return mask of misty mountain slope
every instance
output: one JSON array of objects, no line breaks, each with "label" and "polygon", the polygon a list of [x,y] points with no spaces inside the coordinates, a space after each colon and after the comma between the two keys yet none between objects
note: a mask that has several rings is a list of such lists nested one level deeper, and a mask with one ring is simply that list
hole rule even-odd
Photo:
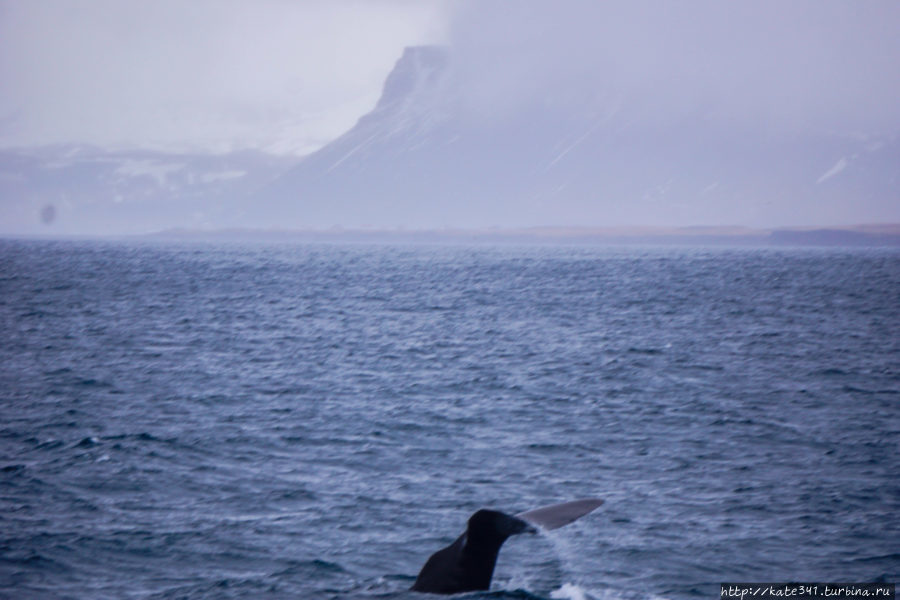
[{"label": "misty mountain slope", "polygon": [[[438,47],[408,48],[387,79],[378,105],[349,131],[307,158],[245,204],[241,221],[267,227],[407,227],[411,228],[562,225],[590,226],[736,224],[767,227],[799,224],[820,226],[884,220],[885,198],[900,198],[900,140],[763,126],[749,127],[699,108],[661,116],[653,112],[653,103],[621,90],[606,89],[599,74],[590,96],[558,88],[486,108],[454,67],[452,54]],[[886,218],[900,221],[900,200],[895,214]],[[809,224],[807,214],[816,214],[819,221]]]},{"label": "misty mountain slope", "polygon": [[295,163],[296,159],[283,158],[252,152],[225,154],[181,154],[138,150],[122,151],[83,146],[51,146],[22,150],[0,150],[0,232],[20,234],[105,234],[140,233],[167,228],[216,226],[233,220],[234,202],[255,190]]}]

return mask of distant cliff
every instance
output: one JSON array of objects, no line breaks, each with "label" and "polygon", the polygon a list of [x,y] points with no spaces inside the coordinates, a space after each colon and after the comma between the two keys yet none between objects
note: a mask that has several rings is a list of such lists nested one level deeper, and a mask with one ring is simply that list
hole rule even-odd
[{"label": "distant cliff", "polygon": [[797,225],[829,226],[839,224],[883,221],[887,199],[896,199],[892,221],[900,221],[900,141],[895,137],[874,138],[815,131],[745,130],[698,106],[675,120],[656,121],[640,99],[603,88],[602,74],[598,74],[597,93],[589,97],[569,96],[566,89],[544,90],[542,95],[508,103],[509,110],[487,114],[478,104],[478,95],[455,69],[452,54],[439,47],[408,48],[387,78],[378,105],[346,133],[310,156],[245,203],[242,222],[262,226],[325,228],[337,225],[350,228],[524,227],[551,225],[612,227],[629,225],[674,226],[738,224],[762,228]]}]

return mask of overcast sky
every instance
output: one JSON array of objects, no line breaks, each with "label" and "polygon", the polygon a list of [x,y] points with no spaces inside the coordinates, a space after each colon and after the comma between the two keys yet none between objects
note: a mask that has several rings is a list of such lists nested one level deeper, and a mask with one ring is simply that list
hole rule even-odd
[{"label": "overcast sky", "polygon": [[155,0],[151,3],[114,0],[0,0],[0,146],[76,142],[185,150],[257,148],[303,155],[338,135],[376,103],[383,80],[406,45],[449,43],[473,107],[489,115],[546,94],[590,94],[612,89],[641,95],[656,116],[702,107],[721,118],[752,124],[757,121],[870,135],[900,132],[900,2],[893,0],[600,1],[306,0]]},{"label": "overcast sky", "polygon": [[182,149],[230,149],[251,147],[304,154],[345,130],[376,103],[383,80],[406,45],[440,42],[447,19],[443,2],[391,0],[135,0],[0,0],[0,145],[76,142]]}]

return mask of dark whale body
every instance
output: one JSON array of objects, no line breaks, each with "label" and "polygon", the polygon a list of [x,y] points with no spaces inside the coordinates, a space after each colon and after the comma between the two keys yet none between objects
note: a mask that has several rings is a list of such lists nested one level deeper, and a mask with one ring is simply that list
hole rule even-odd
[{"label": "dark whale body", "polygon": [[425,563],[411,589],[415,591],[440,594],[451,594],[489,589],[498,554],[503,543],[512,535],[527,532],[532,533],[537,531],[535,525],[545,529],[555,529],[571,522],[595,509],[604,501],[598,499],[586,499],[541,508],[512,516],[499,511],[484,509],[478,511],[469,518],[466,531],[451,544],[433,554]]},{"label": "dark whale body", "polygon": [[473,514],[468,521],[467,530],[450,545],[432,555],[426,562],[411,589],[415,591],[434,593],[447,594],[478,590],[485,590],[489,588],[497,557],[501,546],[509,536],[527,531],[534,532],[534,528],[525,521],[498,511],[482,509]]}]

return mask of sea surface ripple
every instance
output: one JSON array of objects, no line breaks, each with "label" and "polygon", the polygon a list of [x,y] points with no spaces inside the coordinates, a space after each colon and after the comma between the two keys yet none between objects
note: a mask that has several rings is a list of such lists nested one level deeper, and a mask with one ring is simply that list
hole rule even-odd
[{"label": "sea surface ripple", "polygon": [[600,510],[550,535],[513,537],[501,552],[492,591],[465,598],[687,599],[716,597],[722,581],[898,581],[900,559],[900,251],[870,249],[732,249],[226,244],[0,240],[0,597],[97,599],[306,598],[417,598],[407,590],[426,557],[459,534],[469,514],[484,505],[515,512],[588,495],[607,498]]}]

